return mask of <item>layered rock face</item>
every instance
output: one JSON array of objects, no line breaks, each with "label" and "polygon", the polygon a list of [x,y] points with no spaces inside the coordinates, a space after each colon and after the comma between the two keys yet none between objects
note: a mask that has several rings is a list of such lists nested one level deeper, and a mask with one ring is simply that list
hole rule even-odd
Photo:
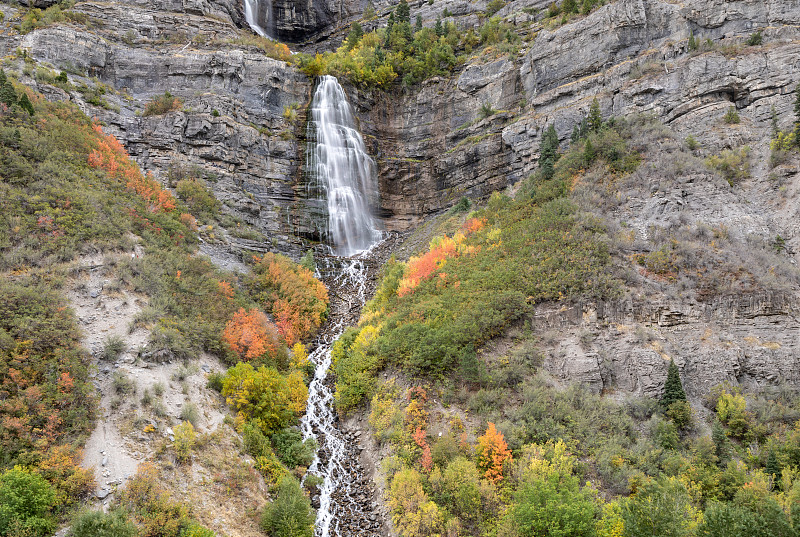
[{"label": "layered rock face", "polygon": [[[171,170],[197,167],[214,176],[213,191],[232,214],[262,230],[272,243],[265,245],[232,238],[237,247],[258,250],[272,248],[296,255],[301,249],[296,235],[303,230],[292,226],[293,214],[308,212],[297,206],[304,196],[295,192],[302,166],[302,152],[297,134],[305,131],[301,121],[283,118],[285,109],[308,102],[313,83],[284,62],[268,58],[257,49],[231,45],[240,36],[232,23],[240,7],[227,3],[199,2],[191,9],[186,2],[175,2],[176,12],[155,11],[148,3],[130,4],[87,2],[76,5],[76,10],[87,15],[92,30],[63,25],[36,30],[10,46],[20,46],[36,60],[78,75],[75,82],[92,77],[114,90],[104,96],[111,106],[102,109],[83,102],[86,113],[103,121],[111,132],[117,135],[140,165],[165,181]],[[181,111],[143,117],[140,112],[149,100],[168,91],[183,100]],[[53,98],[71,98],[63,92]]]},{"label": "layered rock face", "polygon": [[[800,80],[800,5],[790,0],[700,0],[687,5],[665,0],[618,0],[565,24],[543,21],[546,0],[516,0],[497,13],[512,18],[523,40],[517,53],[482,52],[457,69],[454,76],[430,79],[418,86],[385,93],[347,87],[362,134],[379,167],[380,213],[388,230],[406,230],[455,204],[461,197],[482,198],[519,182],[536,169],[541,132],[551,123],[564,143],[597,97],[605,117],[645,113],[663,120],[683,138],[691,134],[701,146],[701,157],[749,144],[753,178],[731,189],[718,177],[693,169],[671,169],[667,178],[662,164],[645,161],[638,191],[618,193],[624,201],[612,216],[630,226],[636,241],[648,241],[652,227],[665,227],[674,220],[723,226],[736,238],[782,236],[791,252],[800,251],[797,167],[789,164],[767,169],[773,109],[783,129],[792,125],[793,90]],[[104,97],[112,105],[103,109],[81,101],[87,112],[105,122],[146,170],[165,180],[172,169],[198,166],[217,178],[211,185],[229,212],[264,231],[268,244],[231,237],[230,249],[276,249],[299,256],[303,239],[317,239],[325,207],[311,196],[304,176],[305,112],[314,83],[287,63],[271,59],[242,41],[243,7],[239,0],[134,0],[115,2],[81,2],[74,9],[87,17],[86,25],[65,24],[39,29],[25,36],[2,35],[0,45],[7,54],[21,47],[36,60],[73,73],[73,81],[93,84],[91,77],[115,90]],[[552,351],[546,366],[556,375],[585,381],[602,390],[614,386],[651,393],[665,375],[664,356],[687,357],[681,367],[698,373],[689,389],[699,394],[715,375],[750,383],[772,383],[774,370],[788,380],[798,368],[794,348],[778,332],[794,333],[794,293],[780,297],[779,313],[747,317],[738,305],[716,304],[728,316],[707,320],[708,305],[661,297],[657,311],[680,312],[681,323],[666,326],[648,305],[586,305],[572,335]],[[332,47],[367,3],[275,0],[258,6],[272,14],[277,36],[307,42],[334,36],[311,47]],[[447,11],[461,26],[479,26],[487,2],[438,1],[411,3],[412,19],[419,15],[428,27]],[[146,118],[139,114],[148,100],[167,91],[183,99],[182,110]],[[673,350],[646,349],[637,333],[651,325],[662,332],[657,341],[672,342]],[[39,86],[50,98],[80,98],[43,83]],[[740,114],[741,123],[727,126],[721,119],[731,106]],[[758,29],[763,33],[763,45],[749,47],[745,40]],[[583,350],[580,333],[597,334],[592,345]],[[372,3],[383,18],[392,6],[389,1]],[[757,366],[756,353],[774,357]],[[745,300],[770,302],[774,299],[753,296]],[[364,24],[366,28],[382,24],[381,19]],[[297,104],[296,118],[286,110]],[[689,50],[690,35],[698,46]],[[708,328],[717,339],[704,337]]]},{"label": "layered rock face", "polygon": [[[480,57],[461,68],[454,79],[435,79],[425,82],[419,90],[380,98],[352,93],[359,100],[365,132],[373,136],[381,170],[382,207],[391,228],[404,228],[456,202],[462,195],[482,197],[526,177],[535,169],[541,133],[552,122],[562,140],[568,140],[574,126],[586,115],[593,98],[598,98],[605,117],[642,113],[653,114],[683,134],[692,134],[709,152],[747,144],[765,147],[773,105],[784,128],[791,122],[792,92],[798,81],[800,7],[789,1],[696,2],[688,7],[660,0],[619,0],[575,22],[550,30],[542,30],[522,56],[506,58]],[[741,125],[723,129],[722,117],[731,105],[742,117]],[[763,29],[764,46],[748,47],[743,43],[756,28]],[[478,111],[487,104],[502,112],[482,120]],[[529,24],[537,17],[523,13],[516,15],[520,25]],[[690,34],[701,44],[697,51],[687,50]],[[514,12],[517,3],[511,3],[500,12]]]}]

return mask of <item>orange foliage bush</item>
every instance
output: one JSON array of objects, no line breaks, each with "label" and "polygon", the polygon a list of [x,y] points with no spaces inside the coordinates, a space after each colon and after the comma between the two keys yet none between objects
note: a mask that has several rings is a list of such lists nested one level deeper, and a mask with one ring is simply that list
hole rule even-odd
[{"label": "orange foliage bush", "polygon": [[240,359],[249,361],[266,355],[274,359],[277,355],[280,345],[278,332],[275,326],[269,322],[265,314],[256,309],[246,311],[241,307],[227,324],[222,337],[232,350],[238,354]]},{"label": "orange foliage bush", "polygon": [[314,277],[311,271],[278,254],[267,253],[260,259],[256,258],[257,263],[254,269],[255,276],[250,285],[260,303],[271,312],[280,333],[288,345],[292,345],[313,333],[323,322],[327,313],[328,303],[328,292],[324,285]]},{"label": "orange foliage bush", "polygon": [[124,182],[126,187],[146,201],[151,212],[163,211],[168,212],[175,209],[175,200],[172,194],[162,188],[160,184],[149,175],[143,175],[137,165],[132,161],[122,145],[114,136],[104,134],[99,124],[92,126],[98,135],[97,147],[88,155],[88,162],[91,167],[104,170],[112,177]]},{"label": "orange foliage bush", "polygon": [[490,422],[484,435],[478,438],[478,464],[485,472],[485,477],[489,480],[496,484],[503,479],[503,469],[506,462],[511,462],[512,456],[501,432],[497,430],[494,423]]},{"label": "orange foliage bush", "polygon": [[446,263],[447,259],[457,257],[462,254],[470,253],[473,249],[464,247],[463,243],[466,237],[473,233],[481,230],[485,225],[485,220],[473,218],[464,223],[461,233],[457,233],[452,239],[446,236],[436,238],[430,243],[429,251],[419,256],[412,256],[408,262],[403,278],[400,280],[397,293],[400,298],[412,292],[421,282],[430,278],[437,273],[443,282],[447,280],[447,275],[440,271]]}]

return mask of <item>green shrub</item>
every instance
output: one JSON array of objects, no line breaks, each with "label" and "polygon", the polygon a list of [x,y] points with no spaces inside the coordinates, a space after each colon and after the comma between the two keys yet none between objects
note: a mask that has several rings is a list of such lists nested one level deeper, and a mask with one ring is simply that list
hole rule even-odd
[{"label": "green shrub", "polygon": [[763,42],[763,35],[760,29],[750,35],[746,43],[749,46],[760,46]]},{"label": "green shrub", "polygon": [[256,423],[248,422],[244,424],[242,432],[244,450],[255,458],[262,457],[268,457],[274,453],[269,440],[260,429]]},{"label": "green shrub", "polygon": [[506,5],[504,0],[492,0],[487,4],[486,11],[486,16],[491,17]]},{"label": "green shrub", "polygon": [[311,438],[304,441],[300,432],[295,429],[284,429],[272,435],[272,442],[275,452],[278,457],[288,468],[303,467],[308,467],[311,463],[314,457],[317,446],[315,440]]},{"label": "green shrub", "polygon": [[731,187],[750,177],[749,147],[745,146],[737,150],[725,150],[719,155],[712,155],[705,160],[706,165],[710,168],[720,173]]},{"label": "green shrub", "polygon": [[636,494],[625,501],[622,505],[622,514],[626,537],[650,537],[656,535],[668,537],[687,537],[691,535],[692,524],[696,514],[685,486],[679,480],[672,478],[655,480],[643,486]]},{"label": "green shrub", "polygon": [[55,493],[50,484],[37,474],[31,473],[19,467],[15,467],[0,474],[0,535],[7,536],[43,536],[51,534],[55,527],[55,522],[50,511],[55,503]]},{"label": "green shrub", "polygon": [[115,393],[122,395],[128,395],[136,393],[136,383],[131,379],[122,371],[115,371],[112,376],[113,380],[113,386],[115,390]]},{"label": "green shrub", "polygon": [[188,402],[183,405],[181,410],[180,417],[181,420],[191,423],[192,425],[196,427],[199,421],[200,415],[199,411],[197,407],[194,403]]},{"label": "green shrub", "polygon": [[192,178],[178,180],[175,189],[177,196],[184,201],[188,206],[193,216],[203,220],[207,220],[213,218],[218,215],[221,207],[220,203],[214,195],[203,185],[199,179]]},{"label": "green shrub", "polygon": [[497,112],[490,103],[486,102],[480,107],[478,115],[479,118],[484,119],[489,117],[497,113]]},{"label": "green shrub", "polygon": [[224,375],[219,372],[212,372],[207,375],[207,382],[206,386],[211,389],[220,393],[222,392]]},{"label": "green shrub", "polygon": [[270,535],[276,537],[312,537],[314,532],[314,514],[308,499],[304,494],[298,482],[289,475],[280,480],[277,487],[277,493],[273,502],[268,504],[264,509],[261,520],[261,528]]},{"label": "green shrub", "polygon": [[126,350],[126,344],[123,338],[115,335],[116,336],[110,336],[104,341],[102,355],[101,355],[104,360],[113,361],[119,358]]},{"label": "green shrub", "polygon": [[136,526],[128,519],[124,511],[117,509],[106,513],[99,511],[82,511],[73,519],[70,528],[69,537],[136,537],[138,533]]},{"label": "green shrub", "polygon": [[143,113],[143,116],[161,115],[173,111],[182,109],[183,101],[179,98],[175,97],[168,91],[162,95],[153,97],[145,106]]},{"label": "green shrub", "polygon": [[435,491],[434,497],[440,505],[446,505],[450,507],[453,513],[461,519],[467,521],[480,519],[481,509],[481,479],[480,474],[475,464],[463,457],[457,457],[449,463],[441,474],[441,478],[432,484]]},{"label": "green shrub", "polygon": [[739,115],[735,108],[736,107],[731,106],[726,113],[723,118],[724,122],[727,124],[738,124],[741,120]]}]

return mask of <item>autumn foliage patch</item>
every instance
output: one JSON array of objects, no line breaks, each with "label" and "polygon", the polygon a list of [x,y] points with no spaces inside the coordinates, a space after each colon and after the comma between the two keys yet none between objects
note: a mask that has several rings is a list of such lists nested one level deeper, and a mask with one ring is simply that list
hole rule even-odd
[{"label": "autumn foliage patch", "polygon": [[268,253],[261,258],[255,258],[254,275],[249,284],[254,296],[264,309],[272,314],[280,334],[289,346],[307,337],[320,327],[327,314],[328,304],[328,292],[324,285],[314,277],[311,271],[278,254]]},{"label": "autumn foliage patch", "polygon": [[89,154],[88,162],[91,167],[101,169],[107,172],[110,176],[123,182],[130,191],[134,192],[147,202],[149,210],[153,212],[161,211],[166,213],[176,208],[174,197],[149,175],[142,174],[138,166],[132,161],[122,145],[113,135],[104,134],[99,124],[92,126],[98,135],[97,148]]},{"label": "autumn foliage patch", "polygon": [[276,326],[269,321],[264,313],[256,309],[246,311],[241,307],[227,324],[223,333],[223,339],[237,355],[240,359],[250,361],[266,355],[274,360],[282,344]]}]

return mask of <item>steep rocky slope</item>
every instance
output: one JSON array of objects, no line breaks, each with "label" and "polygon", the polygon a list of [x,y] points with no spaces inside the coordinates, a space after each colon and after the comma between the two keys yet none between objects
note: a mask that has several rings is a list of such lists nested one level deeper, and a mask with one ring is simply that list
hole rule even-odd
[{"label": "steep rocky slope", "polygon": [[[618,299],[542,302],[477,354],[490,367],[512,355],[533,364],[557,387],[578,382],[589,391],[622,400],[632,395],[656,399],[662,392],[670,359],[679,366],[687,394],[700,414],[710,412],[698,402],[723,381],[752,393],[800,386],[797,255],[800,250],[800,160],[794,152],[777,162],[769,162],[774,119],[781,130],[793,127],[795,90],[800,80],[800,6],[789,0],[615,0],[588,13],[563,19],[547,15],[548,0],[515,0],[502,5],[482,1],[440,0],[411,3],[411,16],[431,28],[439,18],[478,30],[488,19],[487,8],[512,26],[519,40],[510,47],[489,46],[461,56],[453,72],[408,87],[397,83],[384,92],[343,81],[370,152],[379,166],[379,211],[384,227],[409,238],[396,252],[402,260],[425,249],[430,237],[451,230],[447,211],[465,196],[480,205],[494,192],[513,193],[538,167],[544,128],[553,124],[563,151],[596,98],[603,118],[650,116],[633,145],[643,160],[632,174],[614,180],[595,169],[577,175],[569,199],[607,231],[611,271],[624,285]],[[316,82],[298,69],[288,51],[251,35],[241,0],[101,1],[77,2],[68,18],[24,33],[16,31],[27,11],[15,3],[0,5],[4,16],[0,45],[9,67],[50,100],[72,100],[120,139],[137,163],[170,189],[186,174],[203,178],[232,225],[200,227],[201,251],[224,267],[245,271],[242,261],[251,252],[280,251],[297,258],[321,238],[325,208],[305,174],[306,115]],[[163,384],[166,423],[177,422],[187,401],[197,401],[202,411],[198,427],[211,438],[208,456],[193,465],[191,475],[165,464],[159,471],[174,491],[198,502],[201,522],[228,535],[257,535],[259,528],[242,503],[263,504],[267,487],[233,440],[223,407],[197,370],[179,372],[179,364],[147,364],[133,352],[149,337],[142,329],[126,333],[147,299],[126,290],[104,293],[101,278],[117,276],[102,266],[128,254],[127,250],[106,258],[84,256],[70,281],[72,302],[88,335],[84,343],[95,354],[95,384],[101,391],[98,426],[87,445],[85,465],[95,469],[103,498],[157,450],[164,450],[170,430],[139,432],[147,425],[134,406],[114,395],[112,368],[134,377],[143,390]],[[386,25],[393,1],[257,1],[260,24],[307,53],[329,50],[341,43],[351,22],[360,20],[366,30]],[[460,394],[432,393],[430,437],[450,434],[453,417],[468,424],[463,436],[473,442],[484,419],[457,406],[479,407],[480,391],[465,384]],[[349,432],[345,438],[359,445],[363,465],[374,480],[381,481],[380,459],[391,451],[370,435]],[[103,338],[116,334],[126,339],[129,351],[112,366],[97,360]],[[376,513],[369,525],[389,524],[389,512],[368,486],[359,501]],[[725,153],[742,157],[728,178],[705,159]],[[168,93],[182,103],[162,113],[144,113],[148,104]],[[198,360],[205,371],[224,367],[205,353]],[[509,409],[521,407],[523,395],[509,388]],[[347,421],[353,428],[368,428],[363,412]],[[230,487],[244,491],[223,509]],[[360,19],[368,5],[377,11],[374,20]],[[52,0],[20,2],[46,8]],[[53,80],[61,70],[69,76],[65,84]],[[401,372],[403,388],[415,384]],[[739,121],[723,120],[732,109]],[[518,427],[497,421],[506,432]],[[758,31],[762,42],[747,41]]]}]

